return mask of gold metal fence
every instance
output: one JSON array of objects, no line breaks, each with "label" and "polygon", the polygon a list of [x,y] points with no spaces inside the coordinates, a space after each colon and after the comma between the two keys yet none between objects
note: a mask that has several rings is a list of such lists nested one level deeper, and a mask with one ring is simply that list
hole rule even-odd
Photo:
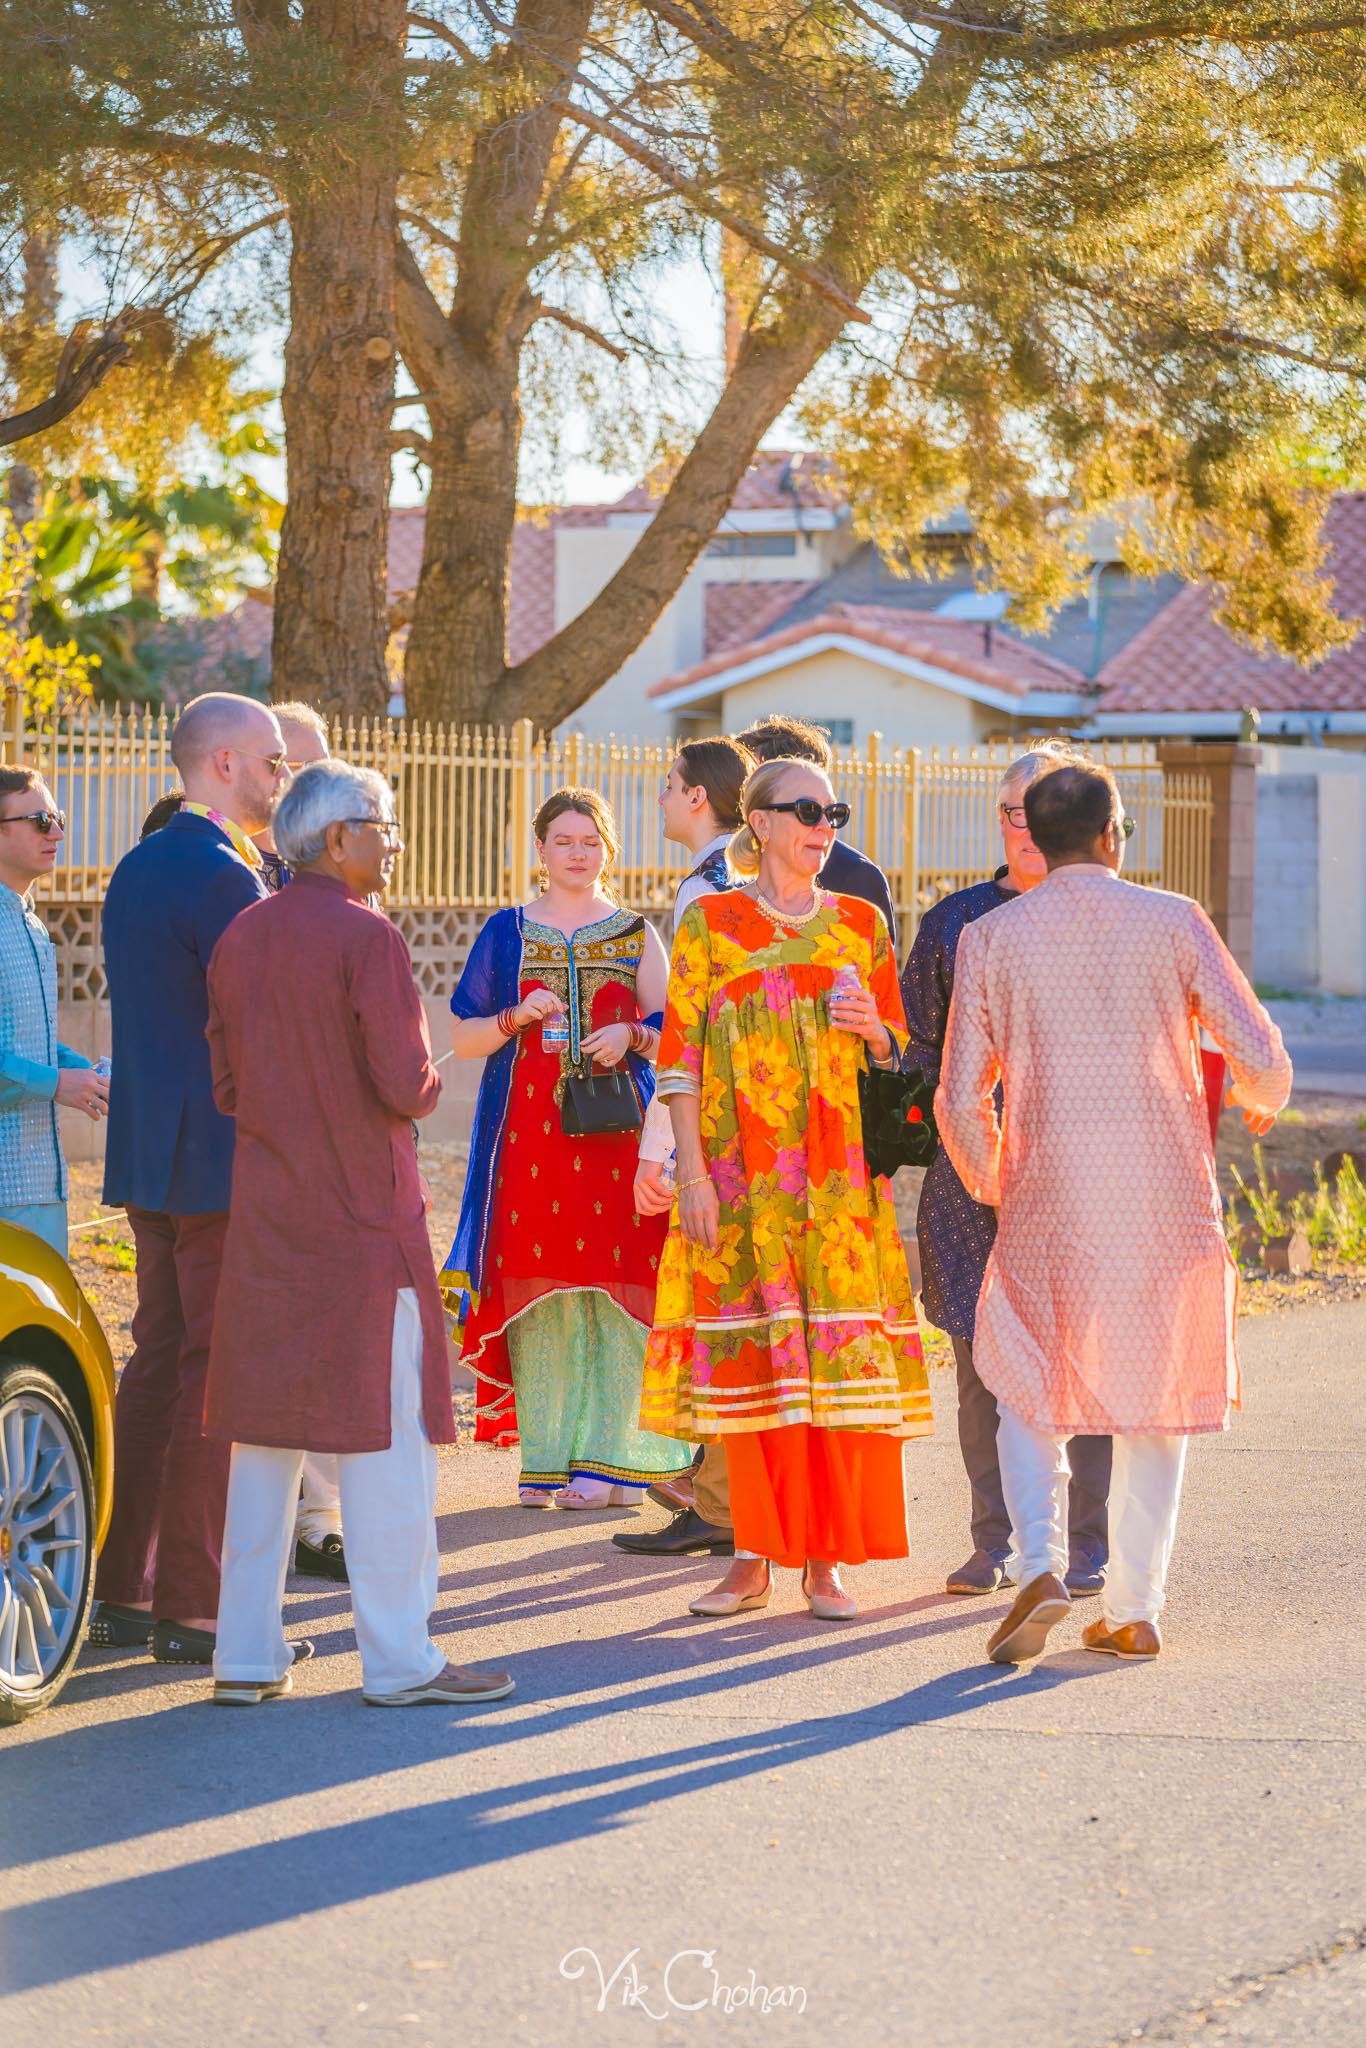
[{"label": "gold metal fence", "polygon": [[[524,900],[533,888],[532,820],[545,795],[567,783],[596,788],[611,804],[623,841],[617,880],[624,901],[655,912],[666,910],[689,857],[661,834],[656,800],[674,752],[667,743],[576,736],[538,738],[528,720],[503,729],[467,730],[410,721],[339,722],[332,732],[333,752],[390,778],[406,843],[390,893],[392,903],[414,909],[487,909]],[[842,752],[835,774],[839,794],[852,805],[849,839],[887,870],[907,943],[922,911],[945,894],[991,873],[1001,857],[994,798],[1001,776],[1019,744],[933,752],[889,747],[873,734],[863,750]],[[170,721],[164,713],[82,706],[27,725],[10,700],[4,723],[5,759],[39,767],[68,817],[67,836],[46,894],[55,902],[95,904],[155,799],[177,783],[170,752]],[[1086,750],[1115,769],[1135,829],[1125,868],[1131,879],[1177,890],[1209,905],[1212,804],[1209,776],[1199,770],[1163,771],[1149,746],[1108,744]]]}]

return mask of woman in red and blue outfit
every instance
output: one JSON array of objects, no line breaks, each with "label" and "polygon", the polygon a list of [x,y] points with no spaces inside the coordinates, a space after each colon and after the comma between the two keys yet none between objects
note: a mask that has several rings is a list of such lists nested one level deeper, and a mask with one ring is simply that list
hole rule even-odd
[{"label": "woman in red and blue outfit", "polygon": [[667,1219],[637,1215],[632,1198],[638,1131],[569,1137],[561,1126],[566,1073],[583,1055],[599,1073],[623,1067],[644,1110],[654,1090],[652,1068],[669,966],[660,939],[642,917],[621,908],[608,892],[606,876],[618,849],[611,811],[595,792],[566,788],[547,799],[534,823],[544,887],[528,904],[496,913],[481,930],[452,999],[456,1056],[485,1058],[460,1224],[441,1279],[448,1304],[463,1323],[462,1354],[478,1380],[476,1441],[523,1447],[519,1497],[524,1506],[598,1507],[635,1500],[646,1486],[686,1467],[692,1454],[684,1443],[637,1428],[645,1347]]}]

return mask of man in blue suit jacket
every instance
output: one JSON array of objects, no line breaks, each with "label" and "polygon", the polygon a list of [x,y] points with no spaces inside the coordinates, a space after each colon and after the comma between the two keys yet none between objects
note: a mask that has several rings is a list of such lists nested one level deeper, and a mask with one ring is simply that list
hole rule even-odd
[{"label": "man in blue suit jacket", "polygon": [[103,910],[103,939],[112,1015],[112,1060],[104,1200],[127,1209],[137,1250],[137,1304],[132,1351],[115,1403],[115,1509],[100,1564],[92,1642],[126,1644],[148,1640],[160,1662],[201,1662],[212,1658],[228,1465],[226,1448],[202,1437],[203,1389],[230,1190],[234,1126],[214,1105],[207,1040],[206,970],[218,937],[239,911],[267,894],[251,835],[266,828],[274,801],[289,779],[280,727],[269,708],[242,697],[213,693],[189,703],[174,728],[171,751],[187,795],[181,812],[124,857],[111,879]]}]

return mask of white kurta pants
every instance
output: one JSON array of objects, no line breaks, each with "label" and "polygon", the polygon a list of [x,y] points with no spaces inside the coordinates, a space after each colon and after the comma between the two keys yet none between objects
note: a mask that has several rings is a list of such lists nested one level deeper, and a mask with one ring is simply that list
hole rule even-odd
[{"label": "white kurta pants", "polygon": [[[1174,1538],[1188,1437],[1184,1435],[1116,1435],[1113,1439],[1113,1458],[1109,1497],[1109,1565],[1101,1600],[1103,1616],[1111,1628],[1138,1621],[1156,1622],[1165,1602],[1165,1583]],[[1000,1403],[997,1447],[1004,1497],[1012,1521],[1012,1545],[1021,1589],[1045,1572],[1064,1579],[1068,1566],[1067,1488],[1069,1476],[1065,1436],[1039,1430]]]},{"label": "white kurta pants", "polygon": [[304,1453],[303,1457],[301,1487],[295,1526],[295,1538],[318,1548],[328,1535],[341,1535],[340,1483],[337,1456],[325,1453]]},{"label": "white kurta pants", "polygon": [[[426,1435],[421,1413],[422,1329],[417,1295],[409,1288],[397,1295],[392,1354],[392,1433],[388,1450],[340,1455],[337,1460],[353,1611],[365,1693],[383,1695],[426,1683],[445,1667],[445,1654],[429,1639],[428,1621],[437,1598],[438,1553],[435,1528],[436,1454]],[[283,1676],[293,1661],[282,1623],[284,1584],[292,1550],[303,1451],[233,1444],[228,1492],[213,1676],[224,1680],[272,1681]]]}]

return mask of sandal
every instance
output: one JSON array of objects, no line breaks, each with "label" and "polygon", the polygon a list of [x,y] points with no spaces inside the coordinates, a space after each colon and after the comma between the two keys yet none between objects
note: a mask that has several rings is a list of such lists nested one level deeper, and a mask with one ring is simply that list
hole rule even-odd
[{"label": "sandal", "polygon": [[154,1660],[162,1663],[182,1665],[211,1663],[215,1652],[216,1636],[214,1632],[186,1627],[169,1620],[158,1620],[152,1627],[149,1647]]},{"label": "sandal", "polygon": [[554,1496],[552,1492],[542,1488],[526,1486],[518,1488],[518,1502],[524,1508],[549,1508],[553,1503]]},{"label": "sandal", "polygon": [[87,1643],[94,1647],[146,1647],[152,1632],[153,1620],[151,1612],[101,1600],[93,1610],[87,1632]]},{"label": "sandal", "polygon": [[640,1489],[603,1482],[587,1482],[580,1480],[560,1489],[553,1497],[556,1507],[577,1510],[637,1504]]}]

